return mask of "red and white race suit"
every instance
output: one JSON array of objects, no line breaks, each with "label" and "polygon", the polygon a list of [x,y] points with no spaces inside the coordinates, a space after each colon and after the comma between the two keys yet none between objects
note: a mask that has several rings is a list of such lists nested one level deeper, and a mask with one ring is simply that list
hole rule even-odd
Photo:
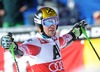
[{"label": "red and white race suit", "polygon": [[57,36],[50,38],[43,38],[42,36],[35,38],[37,37],[33,38],[32,38],[26,41],[22,44],[19,46],[19,49],[24,52],[24,55],[30,55],[30,57],[34,60],[31,62],[30,63],[32,69],[32,72],[65,72],[64,69],[62,62],[62,58],[61,56],[60,49],[58,48],[62,48],[66,46],[68,42],[72,40],[72,36],[69,34],[64,34],[66,35],[61,36],[63,37]]}]

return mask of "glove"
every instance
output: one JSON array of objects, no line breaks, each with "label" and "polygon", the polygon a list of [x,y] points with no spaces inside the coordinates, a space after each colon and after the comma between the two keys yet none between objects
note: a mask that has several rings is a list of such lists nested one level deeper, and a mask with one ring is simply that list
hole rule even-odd
[{"label": "glove", "polygon": [[1,44],[3,48],[8,49],[10,48],[12,44],[14,39],[13,40],[12,35],[13,34],[9,33],[8,34],[2,37],[1,40]]},{"label": "glove", "polygon": [[83,20],[79,22],[79,26],[84,28],[84,30],[87,25],[87,22],[84,20]]},{"label": "glove", "polygon": [[13,43],[13,45],[14,50],[13,48],[15,55],[18,55],[23,56],[24,53],[20,50],[18,49],[18,45],[15,43],[13,38],[12,37],[12,33],[9,32],[9,33],[1,38],[1,44],[3,48],[8,49],[10,48]]},{"label": "glove", "polygon": [[24,53],[20,50],[18,49],[18,45],[15,43],[13,38],[12,37],[12,33],[9,32],[9,33],[1,38],[1,44],[4,49],[9,49],[13,43],[13,45],[14,50],[13,48],[15,55],[23,56]]},{"label": "glove", "polygon": [[[74,26],[70,32],[74,38],[72,39],[74,40],[78,38],[80,35],[81,37],[82,32],[81,28],[82,26],[85,30],[85,28],[87,24],[85,20],[83,20],[79,22],[74,25]],[[72,34],[73,33],[75,34]]]}]

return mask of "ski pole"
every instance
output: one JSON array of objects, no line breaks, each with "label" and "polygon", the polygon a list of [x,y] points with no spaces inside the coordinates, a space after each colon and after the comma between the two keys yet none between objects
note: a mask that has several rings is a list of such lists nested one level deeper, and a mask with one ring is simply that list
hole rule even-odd
[{"label": "ski pole", "polygon": [[[9,49],[11,52],[15,62],[17,69],[18,72],[20,72],[17,61],[15,55],[14,50],[15,46],[16,46],[14,42],[13,42],[10,47]],[[12,33],[9,32],[8,35],[12,37]]]},{"label": "ski pole", "polygon": [[14,42],[13,42],[9,50],[10,50],[14,59],[17,69],[18,72],[20,72],[19,69],[17,61],[15,56],[14,49],[15,45]]},{"label": "ski pole", "polygon": [[95,53],[99,60],[100,62],[100,58],[94,47],[89,38],[87,35],[87,34],[83,27],[81,26],[82,33],[84,34],[88,41]]}]

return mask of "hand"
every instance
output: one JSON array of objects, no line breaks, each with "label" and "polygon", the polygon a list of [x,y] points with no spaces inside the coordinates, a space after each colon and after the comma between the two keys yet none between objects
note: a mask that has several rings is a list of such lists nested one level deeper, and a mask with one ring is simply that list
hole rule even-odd
[{"label": "hand", "polygon": [[1,44],[3,48],[8,49],[9,49],[13,42],[12,34],[11,36],[10,34],[12,33],[8,33],[8,34],[2,37],[1,40]]},{"label": "hand", "polygon": [[87,26],[87,22],[84,20],[83,20],[79,22],[80,27],[81,27],[85,28]]},{"label": "hand", "polygon": [[72,30],[70,31],[73,32],[75,35],[77,39],[80,35],[81,37],[82,32],[81,28],[82,26],[85,30],[85,28],[87,24],[85,20],[83,20],[75,24]]},{"label": "hand", "polygon": [[20,55],[21,57],[24,53],[20,50],[19,51],[17,43],[15,43],[13,38],[12,37],[12,33],[9,32],[9,33],[1,38],[1,44],[3,48],[11,50],[10,51],[11,53],[13,49],[15,53],[15,55]]}]

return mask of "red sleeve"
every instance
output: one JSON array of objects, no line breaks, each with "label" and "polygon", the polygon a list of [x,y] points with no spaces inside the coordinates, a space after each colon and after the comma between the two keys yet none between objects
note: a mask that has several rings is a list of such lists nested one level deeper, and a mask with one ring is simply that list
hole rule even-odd
[{"label": "red sleeve", "polygon": [[60,46],[63,46],[65,43],[65,41],[63,37],[61,37],[59,38]]},{"label": "red sleeve", "polygon": [[34,55],[34,56],[40,53],[41,49],[41,47],[29,44],[24,44],[20,46],[20,48],[23,52],[27,54]]},{"label": "red sleeve", "polygon": [[61,37],[59,37],[60,46],[61,48],[66,46],[68,42],[70,42],[72,40],[72,36],[70,34],[66,34]]}]

